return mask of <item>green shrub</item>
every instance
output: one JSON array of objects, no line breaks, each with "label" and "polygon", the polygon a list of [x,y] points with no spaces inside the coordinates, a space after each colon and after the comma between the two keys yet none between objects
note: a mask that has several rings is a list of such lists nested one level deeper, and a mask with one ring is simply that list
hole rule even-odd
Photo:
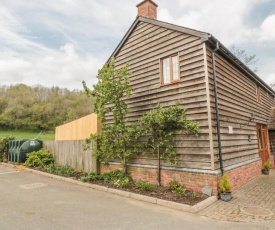
[{"label": "green shrub", "polygon": [[90,173],[86,176],[81,177],[80,181],[81,180],[83,182],[95,181],[100,179],[100,176],[95,173]]},{"label": "green shrub", "polygon": [[132,180],[130,175],[126,174],[119,170],[115,170],[107,173],[103,173],[103,174],[99,176],[99,180],[100,179],[107,183],[111,183],[116,185],[120,187],[127,187],[130,183]]},{"label": "green shrub", "polygon": [[270,169],[271,165],[270,159],[268,159],[264,164],[264,168],[268,170]]},{"label": "green shrub", "polygon": [[7,161],[8,159],[8,149],[9,141],[13,140],[16,138],[9,136],[7,136],[0,139],[0,162]]},{"label": "green shrub", "polygon": [[146,191],[153,191],[155,187],[154,185],[149,182],[138,181],[135,183],[135,187],[141,190]]},{"label": "green shrub", "polygon": [[118,179],[113,182],[116,186],[123,188],[127,187],[129,186],[131,182],[131,178],[129,176],[125,176],[125,177]]},{"label": "green shrub", "polygon": [[70,166],[68,165],[56,165],[52,164],[50,165],[46,168],[46,169],[48,173],[55,174],[60,176],[67,177],[74,176],[76,174],[76,170]]},{"label": "green shrub", "polygon": [[36,152],[32,152],[28,154],[27,155],[27,160],[25,161],[25,165],[31,167],[38,167],[43,168],[49,165],[54,163],[54,159],[52,154],[48,151],[44,149],[42,149]]},{"label": "green shrub", "polygon": [[83,182],[86,182],[98,180],[102,180],[106,183],[110,183],[123,188],[129,186],[132,180],[132,178],[128,175],[119,170],[116,170],[106,173],[101,174],[103,175],[98,175],[95,173],[90,173],[86,176],[81,177],[81,179],[79,179]]},{"label": "green shrub", "polygon": [[223,193],[230,192],[231,192],[231,185],[226,174],[224,173],[219,184],[219,191]]},{"label": "green shrub", "polygon": [[173,193],[184,196],[185,194],[186,189],[176,180],[174,180],[170,182],[169,181],[168,185],[169,191],[170,189]]}]

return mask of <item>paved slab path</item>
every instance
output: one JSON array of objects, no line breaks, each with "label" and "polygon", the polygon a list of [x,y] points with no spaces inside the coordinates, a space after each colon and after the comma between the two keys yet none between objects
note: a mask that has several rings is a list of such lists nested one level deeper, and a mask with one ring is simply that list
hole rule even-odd
[{"label": "paved slab path", "polygon": [[200,211],[198,214],[209,217],[214,219],[221,220],[239,222],[265,222],[267,221],[275,223],[275,170],[270,170],[270,175],[262,175],[242,186],[240,188],[233,192],[233,199],[229,202],[224,202],[220,200],[205,209]]}]

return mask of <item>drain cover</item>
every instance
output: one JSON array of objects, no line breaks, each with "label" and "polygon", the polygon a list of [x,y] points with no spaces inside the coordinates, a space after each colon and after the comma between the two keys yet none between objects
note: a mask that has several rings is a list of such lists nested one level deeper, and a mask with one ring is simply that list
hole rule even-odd
[{"label": "drain cover", "polygon": [[248,215],[264,216],[269,216],[274,214],[269,210],[264,208],[258,207],[244,207],[240,209],[242,210],[241,211]]}]

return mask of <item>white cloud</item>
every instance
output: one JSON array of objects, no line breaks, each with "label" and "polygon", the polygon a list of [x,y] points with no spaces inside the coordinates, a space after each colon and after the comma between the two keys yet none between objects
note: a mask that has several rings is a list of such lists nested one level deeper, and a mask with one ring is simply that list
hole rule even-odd
[{"label": "white cloud", "polygon": [[258,36],[261,41],[275,41],[275,14],[268,16],[263,22],[260,27],[258,31]]},{"label": "white cloud", "polygon": [[[70,88],[82,88],[81,81],[86,80],[89,85],[96,82],[97,71],[109,57],[136,17],[137,12],[135,5],[143,0],[98,1],[94,0],[47,0],[30,0],[26,1],[18,0],[1,0],[0,7],[0,69],[1,83],[11,84],[22,82],[30,85],[39,84],[48,86],[57,85]],[[268,63],[275,63],[275,54],[266,50],[263,55],[262,47],[266,41],[271,47],[275,47],[275,14],[265,14],[259,24],[250,24],[246,21],[252,17],[251,12],[263,4],[272,4],[272,0],[184,0],[175,0],[172,5],[170,0],[155,0],[159,7],[158,18],[164,21],[211,33],[227,46],[233,44],[241,48],[248,44],[253,47],[252,54],[261,51],[261,63],[259,75],[263,77],[266,81],[274,76],[274,67]]]},{"label": "white cloud", "polygon": [[269,84],[273,84],[271,83],[275,84],[275,72],[270,74],[269,74],[266,80],[266,82]]},{"label": "white cloud", "polygon": [[54,56],[49,54],[41,58],[28,60],[18,54],[10,53],[0,53],[1,60],[0,61],[0,75],[4,77],[3,81],[7,84],[15,84],[19,82],[29,85],[34,85],[38,84],[51,87],[49,86],[57,85],[61,87],[65,87],[71,89],[78,89],[82,88],[82,80],[85,80],[89,86],[96,83],[97,70],[104,62],[97,59],[91,56],[83,58],[76,53],[74,45],[68,43],[61,47],[59,52],[56,52]]}]

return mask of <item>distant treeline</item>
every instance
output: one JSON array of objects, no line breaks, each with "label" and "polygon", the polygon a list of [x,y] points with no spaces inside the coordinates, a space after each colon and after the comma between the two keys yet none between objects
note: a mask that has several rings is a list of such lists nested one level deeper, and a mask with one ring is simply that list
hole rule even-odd
[{"label": "distant treeline", "polygon": [[92,110],[93,98],[88,98],[84,91],[76,90],[71,91],[65,88],[53,87],[49,88],[41,86],[36,86],[32,87],[22,84],[6,86],[0,86],[0,130],[20,130],[43,131],[48,131],[53,130],[57,126],[89,114],[93,112]]}]

